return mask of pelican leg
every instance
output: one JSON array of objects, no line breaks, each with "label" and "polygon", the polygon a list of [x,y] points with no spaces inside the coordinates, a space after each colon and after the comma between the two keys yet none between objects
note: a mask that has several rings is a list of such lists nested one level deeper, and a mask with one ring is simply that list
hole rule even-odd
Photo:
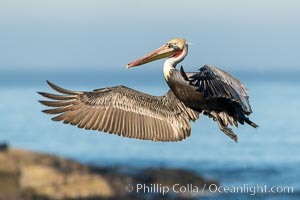
[{"label": "pelican leg", "polygon": [[222,122],[219,120],[217,120],[218,125],[220,130],[224,133],[229,137],[235,141],[236,142],[238,142],[238,139],[236,134],[234,134],[234,133],[231,128],[230,128],[223,126]]},{"label": "pelican leg", "polygon": [[213,111],[209,113],[213,118],[213,120],[217,122],[220,130],[236,142],[238,142],[238,140],[237,135],[233,132],[231,128],[229,128],[223,124],[223,122],[220,116],[215,112]]}]

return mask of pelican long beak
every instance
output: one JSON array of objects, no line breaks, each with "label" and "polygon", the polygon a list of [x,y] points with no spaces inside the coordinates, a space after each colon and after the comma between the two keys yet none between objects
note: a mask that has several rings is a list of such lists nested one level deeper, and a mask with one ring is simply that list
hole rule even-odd
[{"label": "pelican long beak", "polygon": [[127,69],[133,67],[145,64],[156,60],[168,57],[174,55],[174,54],[179,51],[173,48],[168,46],[168,44],[166,44],[164,45],[150,53],[140,58],[135,61],[128,64],[126,66]]}]

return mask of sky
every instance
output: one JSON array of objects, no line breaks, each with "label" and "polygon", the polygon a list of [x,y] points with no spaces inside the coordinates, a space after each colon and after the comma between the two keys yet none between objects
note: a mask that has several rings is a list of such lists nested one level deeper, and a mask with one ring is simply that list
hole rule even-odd
[{"label": "sky", "polygon": [[[0,0],[0,69],[88,69],[101,68],[112,69],[125,68],[126,64],[153,50],[174,37],[184,37],[190,42],[189,53],[183,64],[187,66],[200,67],[206,63],[225,68],[250,69],[290,69],[295,70],[300,68],[300,11],[300,1],[294,0],[253,0],[249,1],[233,0],[222,1],[218,0],[163,0],[142,1],[138,0]],[[149,67],[163,64],[157,61],[148,65]]]}]

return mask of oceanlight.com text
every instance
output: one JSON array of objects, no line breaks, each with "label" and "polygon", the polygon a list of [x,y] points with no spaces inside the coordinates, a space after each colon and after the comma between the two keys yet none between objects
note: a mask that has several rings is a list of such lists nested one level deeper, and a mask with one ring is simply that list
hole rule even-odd
[{"label": "oceanlight.com text", "polygon": [[125,187],[125,192],[133,192],[137,194],[152,194],[165,195],[169,193],[192,193],[197,194],[206,192],[211,193],[219,193],[244,194],[248,194],[252,196],[258,194],[275,194],[284,193],[289,194],[293,193],[293,186],[280,185],[276,186],[270,186],[257,184],[255,185],[246,184],[238,185],[228,185],[206,184],[202,185],[202,186],[190,184],[183,185],[179,184],[175,184],[171,186],[160,184],[139,184],[133,185],[128,183]]}]

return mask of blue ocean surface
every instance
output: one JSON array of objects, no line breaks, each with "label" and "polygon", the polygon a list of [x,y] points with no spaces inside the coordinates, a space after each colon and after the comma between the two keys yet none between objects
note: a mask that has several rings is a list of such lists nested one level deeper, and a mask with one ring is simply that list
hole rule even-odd
[{"label": "blue ocean surface", "polygon": [[235,143],[222,133],[215,122],[205,116],[201,116],[199,121],[192,123],[192,135],[182,142],[166,143],[129,139],[95,131],[88,131],[58,122],[50,121],[51,116],[45,115],[40,111],[46,108],[37,102],[43,98],[37,94],[37,91],[52,92],[44,80],[48,79],[61,86],[73,90],[89,90],[122,84],[153,95],[163,95],[168,89],[160,71],[156,72],[149,70],[144,71],[137,69],[128,73],[106,72],[101,70],[80,72],[54,71],[18,71],[12,70],[0,71],[0,90],[1,94],[0,115],[0,142],[6,142],[15,147],[59,155],[75,159],[81,162],[104,166],[119,165],[138,168],[147,167],[166,167],[190,169],[195,171],[206,178],[217,180],[224,186],[241,186],[245,184],[252,186],[258,185],[270,187],[275,186],[289,186],[293,188],[291,192],[248,194],[250,193],[205,195],[200,199],[300,199],[300,127],[299,123],[300,97],[300,73],[283,74],[280,72],[272,74],[264,73],[232,72],[247,86],[253,113],[250,118],[260,126],[258,130],[246,125],[234,130],[239,138],[239,143]]}]

